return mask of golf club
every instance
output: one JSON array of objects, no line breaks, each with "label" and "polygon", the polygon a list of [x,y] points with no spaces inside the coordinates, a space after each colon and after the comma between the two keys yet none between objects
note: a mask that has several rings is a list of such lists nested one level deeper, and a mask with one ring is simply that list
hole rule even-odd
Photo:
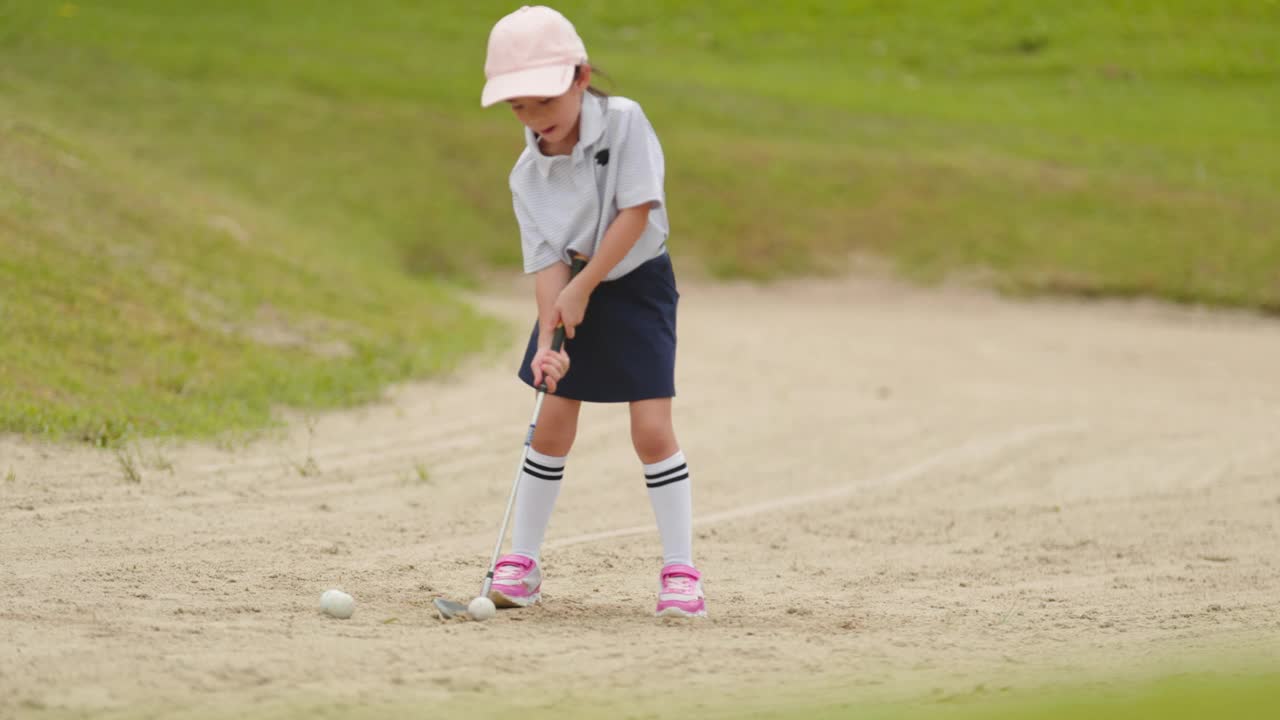
[{"label": "golf club", "polygon": [[[493,553],[478,597],[488,597],[492,585],[496,564],[501,553],[519,486],[521,477],[547,391],[546,377],[538,387],[534,410],[528,427],[521,457],[512,486]],[[469,613],[467,604],[443,598],[435,598],[434,604],[442,620],[448,619]],[[570,280],[577,276],[587,263],[588,257],[578,253],[573,253]],[[551,348],[555,353],[561,350],[565,337],[565,329],[562,323],[554,331]]]}]

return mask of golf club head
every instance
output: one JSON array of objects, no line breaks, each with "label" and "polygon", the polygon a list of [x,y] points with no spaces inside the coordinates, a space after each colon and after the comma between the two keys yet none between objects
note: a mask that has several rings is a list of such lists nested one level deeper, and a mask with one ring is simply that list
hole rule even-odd
[{"label": "golf club head", "polygon": [[441,619],[446,620],[456,617],[469,615],[467,606],[461,603],[443,598],[435,598],[434,604]]}]

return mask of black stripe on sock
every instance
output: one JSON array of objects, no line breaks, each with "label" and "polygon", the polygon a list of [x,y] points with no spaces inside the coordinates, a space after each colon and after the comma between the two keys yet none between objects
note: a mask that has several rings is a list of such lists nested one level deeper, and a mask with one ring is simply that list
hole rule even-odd
[{"label": "black stripe on sock", "polygon": [[564,466],[558,467],[553,467],[542,465],[526,458],[525,462],[527,466],[531,466],[535,469],[553,473],[558,472],[562,473],[565,469]]},{"label": "black stripe on sock", "polygon": [[686,473],[670,479],[647,483],[647,487],[650,489],[654,489],[685,480],[689,478],[689,473]]},{"label": "black stripe on sock", "polygon": [[531,469],[527,466],[522,469],[525,474],[545,480],[554,481],[560,481],[563,477],[563,473],[556,475],[552,475],[541,473]]},{"label": "black stripe on sock", "polygon": [[683,463],[678,466],[659,472],[651,474],[646,474],[645,476],[647,480],[655,480],[674,473],[687,470],[687,463]]}]

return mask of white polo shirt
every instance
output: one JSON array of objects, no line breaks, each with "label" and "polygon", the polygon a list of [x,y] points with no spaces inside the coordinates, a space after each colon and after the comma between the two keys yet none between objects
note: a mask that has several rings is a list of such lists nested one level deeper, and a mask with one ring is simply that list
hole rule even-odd
[{"label": "white polo shirt", "polygon": [[570,155],[546,156],[540,151],[535,134],[526,128],[526,147],[512,169],[509,180],[515,212],[521,232],[525,273],[533,273],[559,262],[570,263],[570,250],[593,256],[608,227],[621,210],[654,201],[645,230],[629,253],[608,273],[606,280],[615,280],[665,252],[665,243],[669,230],[664,191],[664,157],[656,134],[637,102],[616,95],[604,99],[584,93],[579,129],[579,140]]}]

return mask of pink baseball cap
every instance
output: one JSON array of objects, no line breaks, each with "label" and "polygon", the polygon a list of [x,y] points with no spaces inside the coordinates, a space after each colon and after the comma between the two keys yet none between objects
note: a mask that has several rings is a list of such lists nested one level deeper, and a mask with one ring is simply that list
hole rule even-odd
[{"label": "pink baseball cap", "polygon": [[486,107],[507,99],[526,96],[553,97],[565,93],[571,85],[575,67],[587,61],[585,45],[568,19],[554,9],[543,6],[525,6],[498,21],[490,33],[485,67],[486,83],[482,91],[481,104]]}]

